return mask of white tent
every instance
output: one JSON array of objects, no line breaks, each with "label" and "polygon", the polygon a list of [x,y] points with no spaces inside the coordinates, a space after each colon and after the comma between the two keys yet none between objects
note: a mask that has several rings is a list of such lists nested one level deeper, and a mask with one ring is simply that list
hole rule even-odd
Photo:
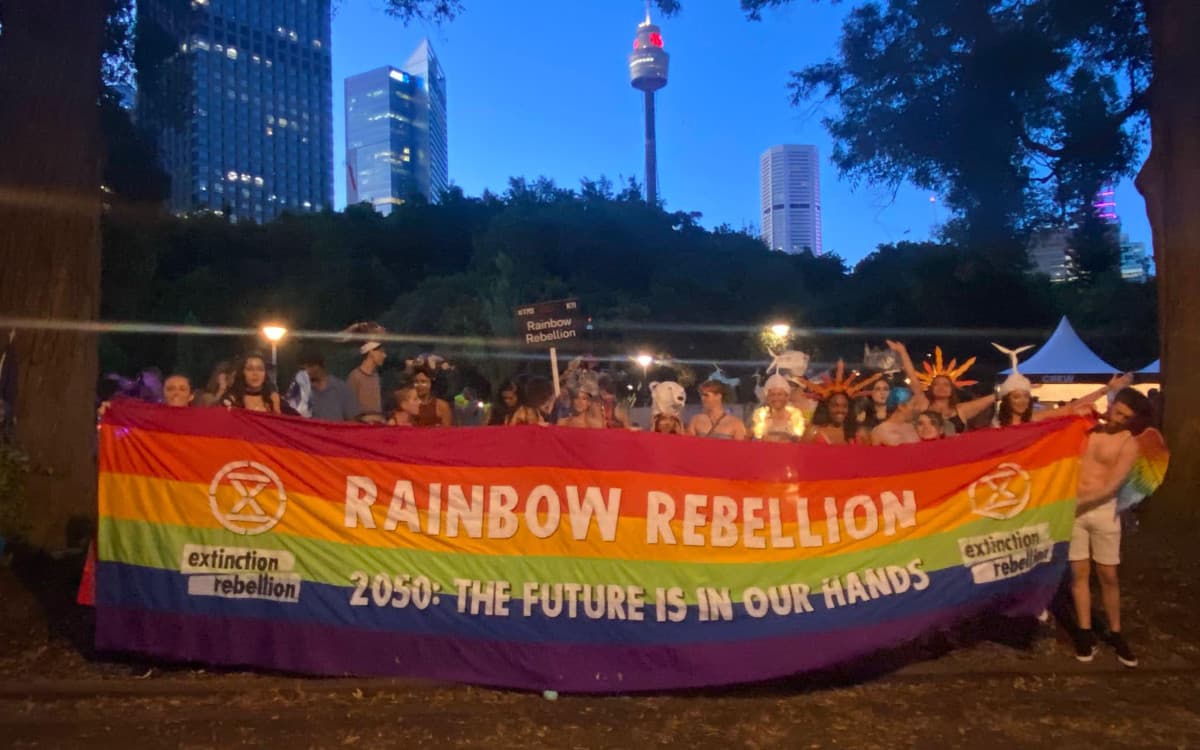
[{"label": "white tent", "polygon": [[[1079,337],[1067,318],[1063,316],[1049,340],[1031,356],[1019,365],[1021,373],[1035,380],[1040,377],[1049,382],[1064,382],[1064,378],[1070,376],[1080,376],[1084,377],[1109,376],[1117,372],[1116,368],[1104,361],[1089,348]],[[1003,374],[1008,374],[1011,370],[1005,370]]]}]

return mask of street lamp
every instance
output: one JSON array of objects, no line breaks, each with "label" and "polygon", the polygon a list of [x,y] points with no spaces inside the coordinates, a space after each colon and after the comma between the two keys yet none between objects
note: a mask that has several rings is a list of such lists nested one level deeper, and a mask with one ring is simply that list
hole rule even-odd
[{"label": "street lamp", "polygon": [[262,335],[271,342],[271,364],[272,376],[274,379],[277,366],[277,348],[278,342],[286,336],[288,329],[285,327],[273,324],[263,325],[261,331]]},{"label": "street lamp", "polygon": [[650,354],[644,353],[640,353],[632,358],[637,364],[641,366],[643,374],[642,383],[644,388],[647,380],[647,371],[649,366],[654,362],[654,358]]},{"label": "street lamp", "polygon": [[777,322],[763,326],[759,335],[760,344],[770,353],[774,356],[780,352],[788,349],[792,332],[790,324],[783,322]]}]

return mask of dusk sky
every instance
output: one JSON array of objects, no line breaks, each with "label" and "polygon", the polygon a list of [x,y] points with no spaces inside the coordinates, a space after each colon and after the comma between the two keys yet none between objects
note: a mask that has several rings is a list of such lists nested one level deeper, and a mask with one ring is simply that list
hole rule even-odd
[{"label": "dusk sky", "polygon": [[[645,6],[636,0],[468,0],[465,13],[449,25],[405,25],[383,14],[383,0],[350,0],[337,7],[333,25],[333,95],[336,205],[345,206],[343,83],[345,77],[387,64],[401,66],[421,39],[428,35],[447,75],[450,178],[469,195],[505,190],[509,176],[548,176],[564,187],[577,188],[581,177],[643,177],[642,95],[630,86],[626,59]],[[791,71],[833,54],[842,18],[853,3],[799,1],[765,14],[763,22],[747,22],[735,0],[684,0],[682,13],[666,20],[657,16],[670,57],[670,84],[658,94],[659,192],[669,210],[702,211],[704,225],[759,226],[758,158],[768,146],[784,143],[817,144],[821,157],[824,247],[853,263],[884,242],[927,239],[934,219],[929,193],[906,187],[893,197],[887,189],[841,181],[829,160],[832,145],[820,122],[823,106],[791,106],[787,85]],[[1150,234],[1142,200],[1128,180],[1117,189],[1118,211],[1126,233],[1149,246]]]}]

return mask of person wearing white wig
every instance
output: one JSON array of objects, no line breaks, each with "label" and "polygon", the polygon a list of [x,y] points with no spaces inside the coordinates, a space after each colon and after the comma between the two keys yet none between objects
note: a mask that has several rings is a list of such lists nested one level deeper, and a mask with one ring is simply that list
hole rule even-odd
[{"label": "person wearing white wig", "polygon": [[775,373],[765,381],[765,404],[754,411],[753,418],[752,433],[755,440],[774,442],[796,442],[804,435],[806,423],[802,410],[790,404],[791,388],[789,381],[782,375]]},{"label": "person wearing white wig", "polygon": [[1113,376],[1107,385],[1057,408],[1034,411],[1033,386],[1030,380],[1019,372],[1018,354],[1033,347],[1028,345],[1011,350],[993,342],[995,349],[1009,356],[1012,371],[997,390],[998,406],[994,424],[999,427],[1007,427],[1072,414],[1086,415],[1092,411],[1092,403],[1109,392],[1114,393],[1132,383],[1132,374]]}]

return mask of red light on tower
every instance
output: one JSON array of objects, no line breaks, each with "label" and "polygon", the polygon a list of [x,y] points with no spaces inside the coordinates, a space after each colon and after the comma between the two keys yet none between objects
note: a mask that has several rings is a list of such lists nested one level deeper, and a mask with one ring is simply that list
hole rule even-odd
[{"label": "red light on tower", "polygon": [[654,46],[660,48],[665,47],[661,33],[653,30],[648,36],[649,43]]}]

